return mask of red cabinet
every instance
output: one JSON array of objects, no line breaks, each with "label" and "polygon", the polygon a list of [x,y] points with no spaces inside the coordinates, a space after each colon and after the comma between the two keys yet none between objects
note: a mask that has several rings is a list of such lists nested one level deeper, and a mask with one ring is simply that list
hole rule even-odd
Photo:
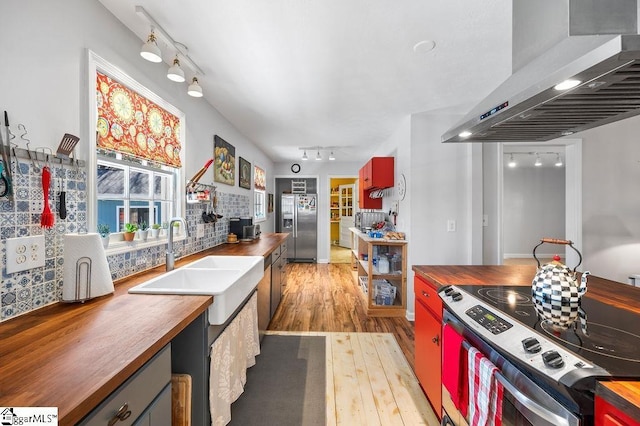
[{"label": "red cabinet", "polygon": [[358,185],[359,191],[359,209],[382,209],[382,198],[369,198],[370,192],[379,189],[389,188],[394,186],[394,157],[373,157],[359,170],[359,181]]},{"label": "red cabinet", "polygon": [[442,401],[441,370],[442,305],[434,285],[417,276],[414,281],[415,303],[415,373],[437,416],[441,419]]},{"label": "red cabinet", "polygon": [[615,406],[611,404],[606,400],[596,394],[595,401],[595,413],[594,424],[602,426],[636,426],[640,425],[640,420],[634,419]]},{"label": "red cabinet", "polygon": [[362,182],[362,186],[364,190],[381,189],[392,187],[394,186],[394,157],[372,157],[361,170],[363,171]]}]

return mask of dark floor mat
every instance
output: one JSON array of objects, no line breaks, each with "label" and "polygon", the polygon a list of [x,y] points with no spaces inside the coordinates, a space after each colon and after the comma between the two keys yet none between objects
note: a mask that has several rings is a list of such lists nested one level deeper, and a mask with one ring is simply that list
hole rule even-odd
[{"label": "dark floor mat", "polygon": [[230,425],[238,426],[255,425],[310,425],[325,425],[326,407],[325,395],[326,377],[325,336],[265,335],[261,345],[261,353],[256,360],[256,365],[247,370],[247,382],[244,392],[237,401],[232,404]]}]

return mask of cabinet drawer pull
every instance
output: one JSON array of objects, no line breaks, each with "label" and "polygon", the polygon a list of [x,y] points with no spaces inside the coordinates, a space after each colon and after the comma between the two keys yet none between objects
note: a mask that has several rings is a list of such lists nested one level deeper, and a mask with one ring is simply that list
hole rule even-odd
[{"label": "cabinet drawer pull", "polygon": [[437,345],[439,345],[439,337],[437,334],[433,339],[432,337],[432,342]]},{"label": "cabinet drawer pull", "polygon": [[423,290],[421,290],[423,296],[426,297],[430,297],[429,293],[428,293]]},{"label": "cabinet drawer pull", "polygon": [[129,411],[128,403],[124,403],[119,409],[112,419],[108,422],[108,426],[112,426],[114,425],[119,421],[123,421],[129,418],[132,414],[130,410]]}]

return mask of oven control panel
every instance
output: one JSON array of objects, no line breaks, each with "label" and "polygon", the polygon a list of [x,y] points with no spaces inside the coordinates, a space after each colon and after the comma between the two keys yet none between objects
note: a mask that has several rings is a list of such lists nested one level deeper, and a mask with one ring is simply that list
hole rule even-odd
[{"label": "oven control panel", "polygon": [[475,306],[467,310],[466,314],[494,335],[500,334],[514,326],[509,322],[480,305],[475,305]]},{"label": "oven control panel", "polygon": [[490,305],[464,290],[454,286],[450,286],[439,294],[443,301],[445,309],[452,313],[463,322],[464,326],[467,327],[491,346],[501,349],[535,370],[559,382],[563,376],[576,369],[589,369],[595,367],[565,348],[559,345],[505,313]]}]

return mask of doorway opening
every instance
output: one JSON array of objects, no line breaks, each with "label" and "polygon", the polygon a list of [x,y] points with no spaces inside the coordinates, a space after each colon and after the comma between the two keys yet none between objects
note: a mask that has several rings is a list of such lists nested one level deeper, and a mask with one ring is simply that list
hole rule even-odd
[{"label": "doorway opening", "polygon": [[355,214],[357,210],[357,202],[356,198],[357,188],[357,177],[331,177],[329,180],[329,213],[330,263],[351,263],[351,233],[348,229],[355,226]]}]

